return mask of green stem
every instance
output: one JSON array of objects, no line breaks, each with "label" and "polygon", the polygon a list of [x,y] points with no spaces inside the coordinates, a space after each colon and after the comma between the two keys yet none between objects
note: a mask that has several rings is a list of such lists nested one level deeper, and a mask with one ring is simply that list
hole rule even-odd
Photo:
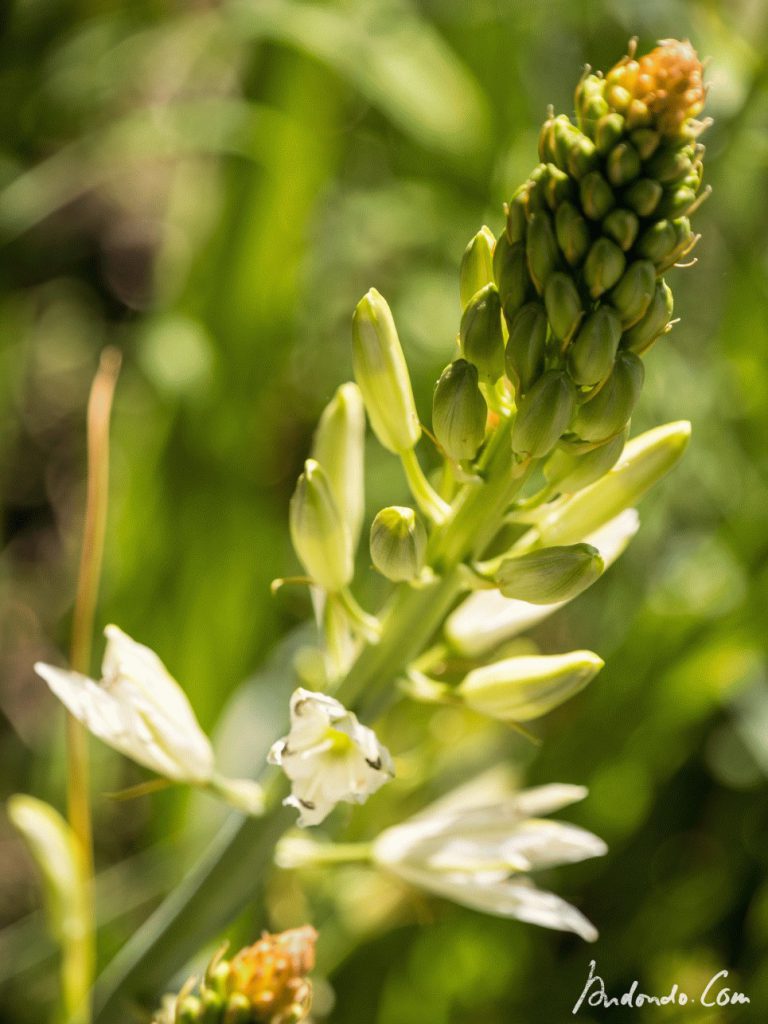
[{"label": "green stem", "polygon": [[423,514],[433,522],[438,525],[445,523],[450,516],[451,508],[432,487],[425,476],[419,462],[414,449],[410,449],[399,454],[409,487],[413,497]]},{"label": "green stem", "polygon": [[381,624],[378,618],[366,612],[359,604],[348,588],[343,588],[336,596],[347,613],[352,623],[369,643],[377,643],[381,634]]}]

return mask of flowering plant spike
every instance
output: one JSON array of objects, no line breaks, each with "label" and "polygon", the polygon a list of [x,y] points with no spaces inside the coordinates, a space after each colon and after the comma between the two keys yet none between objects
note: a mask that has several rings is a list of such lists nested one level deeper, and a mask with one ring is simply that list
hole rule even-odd
[{"label": "flowering plant spike", "polygon": [[[589,831],[540,817],[587,795],[582,786],[546,786],[449,810],[441,804],[355,844],[278,839],[287,822],[281,803],[297,809],[301,827],[323,824],[328,834],[363,801],[371,800],[371,819],[386,781],[388,825],[404,786],[412,803],[445,786],[442,780],[407,771],[394,780],[398,755],[406,766],[418,762],[420,729],[429,731],[430,705],[448,703],[459,717],[485,716],[487,730],[518,729],[546,714],[593,683],[603,663],[598,653],[508,647],[508,642],[579,596],[621,554],[639,527],[635,504],[679,461],[689,439],[690,424],[674,421],[629,440],[631,415],[641,397],[648,351],[670,331],[673,301],[667,275],[697,244],[690,220],[702,200],[704,91],[700,64],[690,43],[665,40],[643,58],[631,50],[608,74],[585,73],[575,90],[575,116],[549,114],[539,136],[539,162],[508,201],[499,237],[483,226],[467,246],[461,264],[455,357],[435,383],[431,430],[419,420],[406,357],[390,306],[374,288],[358,302],[351,325],[354,384],[342,385],[324,414],[290,506],[290,536],[311,590],[318,644],[295,668],[303,683],[290,699],[288,734],[273,744],[268,760],[284,774],[266,787],[265,818],[231,834],[144,930],[139,931],[110,966],[95,1024],[109,1024],[125,994],[168,977],[196,952],[194,942],[240,912],[276,853],[281,868],[361,859],[422,889],[472,908],[596,939],[596,928],[568,902],[533,885],[530,872],[603,855],[606,845]],[[117,633],[110,636],[143,670],[113,673],[107,659],[103,685],[48,666],[39,670],[69,708],[97,734],[144,765],[191,784],[213,783],[213,754],[182,693],[152,654]],[[250,951],[211,965],[198,993],[187,987],[157,1019],[158,1024],[185,1021],[300,1021],[306,1016],[305,961],[293,962],[292,940],[268,935]],[[402,464],[403,484],[365,531],[363,519],[363,407],[375,437]],[[384,606],[374,615],[355,597],[358,561],[390,584]],[[386,719],[390,706],[405,699],[426,703],[402,740]],[[362,536],[369,537],[370,557],[354,558]],[[221,886],[230,871],[242,884]],[[393,746],[393,758],[372,727]]]}]

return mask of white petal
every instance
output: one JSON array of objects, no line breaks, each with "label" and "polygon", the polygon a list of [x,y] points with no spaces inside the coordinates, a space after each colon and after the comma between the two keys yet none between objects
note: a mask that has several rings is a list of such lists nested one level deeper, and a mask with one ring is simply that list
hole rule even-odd
[{"label": "white petal", "polygon": [[34,668],[73,716],[89,729],[95,736],[125,755],[152,770],[169,778],[180,781],[187,779],[186,766],[180,764],[158,740],[136,708],[117,699],[109,692],[89,678],[77,673],[38,662]]},{"label": "white petal", "polygon": [[530,863],[530,870],[544,869],[563,864],[574,863],[607,854],[607,846],[601,839],[589,832],[571,824],[557,821],[529,820],[518,824],[509,840],[509,847]]},{"label": "white petal", "polygon": [[546,815],[587,798],[588,792],[587,787],[569,784],[554,783],[519,791],[512,799],[516,812],[521,816],[525,817]]},{"label": "white petal", "polygon": [[594,942],[598,937],[598,933],[594,926],[580,911],[555,894],[541,890],[525,879],[512,879],[494,889],[490,907],[481,907],[474,903],[478,908],[499,916],[509,916],[525,922],[552,929],[572,932],[589,942]]}]

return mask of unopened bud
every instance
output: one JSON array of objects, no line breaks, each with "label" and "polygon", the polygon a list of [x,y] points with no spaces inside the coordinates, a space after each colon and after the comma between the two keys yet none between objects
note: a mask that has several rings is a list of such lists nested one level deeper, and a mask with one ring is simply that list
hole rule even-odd
[{"label": "unopened bud", "polygon": [[606,160],[606,174],[609,181],[614,187],[620,187],[628,184],[637,178],[640,173],[641,163],[638,152],[629,142],[623,141],[614,146],[609,153]]},{"label": "unopened bud", "polygon": [[581,134],[575,134],[571,142],[568,154],[568,173],[579,179],[597,167],[599,157],[595,145],[588,136]]},{"label": "unopened bud", "polygon": [[606,156],[620,140],[625,131],[625,122],[620,113],[614,112],[605,114],[597,123],[595,129],[595,144],[600,155]]},{"label": "unopened bud", "polygon": [[481,713],[503,721],[524,722],[540,717],[572,697],[585,687],[605,665],[597,655],[588,651],[577,651],[568,654],[551,656],[529,656],[512,658],[476,669],[469,673],[458,687],[457,692],[467,706]]},{"label": "unopened bud", "polygon": [[636,260],[630,266],[608,296],[609,301],[619,314],[624,328],[629,328],[644,315],[654,294],[656,275],[654,264],[648,260]]},{"label": "unopened bud", "polygon": [[639,254],[657,265],[663,264],[671,255],[677,246],[677,232],[673,223],[669,220],[663,219],[654,223],[643,233],[638,242],[637,250]]},{"label": "unopened bud", "polygon": [[226,1008],[222,1020],[222,1024],[249,1024],[253,1020],[254,1009],[248,997],[241,993],[233,993],[227,1000]]},{"label": "unopened bud", "polygon": [[553,334],[565,347],[573,336],[579,325],[583,316],[582,302],[577,288],[572,278],[567,274],[555,271],[548,279],[544,294],[546,313]]},{"label": "unopened bud", "polygon": [[555,225],[557,242],[569,265],[576,266],[580,264],[586,255],[590,244],[590,232],[586,221],[573,203],[564,202],[558,207],[555,219]]},{"label": "unopened bud", "polygon": [[650,178],[640,178],[631,184],[623,193],[623,200],[639,217],[647,217],[654,213],[662,197],[663,189],[660,183]]},{"label": "unopened bud", "polygon": [[546,212],[537,212],[532,215],[529,222],[526,247],[529,273],[538,291],[542,294],[549,276],[556,267],[558,260],[558,249],[551,218]]},{"label": "unopened bud", "polygon": [[501,321],[501,304],[498,290],[494,284],[489,284],[474,295],[467,306],[461,319],[460,334],[462,353],[467,360],[476,366],[481,380],[492,384],[496,382],[503,373],[504,355],[504,342]]},{"label": "unopened bud", "polygon": [[599,479],[615,465],[623,450],[628,432],[626,429],[613,438],[584,452],[575,452],[571,446],[565,447],[562,442],[555,450],[545,464],[543,470],[545,478],[551,483],[556,485],[558,492],[566,495],[575,493]]},{"label": "unopened bud", "polygon": [[188,995],[181,999],[175,1009],[175,1024],[199,1024],[201,1018],[202,1008],[202,1003],[196,996]]},{"label": "unopened bud", "polygon": [[199,1024],[219,1024],[225,1004],[224,998],[218,993],[208,988],[202,988],[201,995],[202,1010],[199,1019]]},{"label": "unopened bud", "polygon": [[509,325],[509,336],[505,353],[505,364],[507,375],[514,385],[518,396],[526,393],[543,372],[548,322],[544,306],[539,302],[530,302],[520,308]]},{"label": "unopened bud", "polygon": [[495,581],[501,593],[506,597],[525,601],[534,604],[548,604],[572,599],[598,579],[605,567],[598,550],[586,543],[546,548],[504,560],[495,575]]},{"label": "unopened bud", "polygon": [[568,363],[570,374],[578,385],[591,386],[603,380],[611,373],[622,332],[621,320],[615,311],[608,306],[602,305],[585,320],[568,352]]},{"label": "unopened bud", "polygon": [[613,190],[607,181],[598,171],[592,171],[583,177],[580,182],[580,197],[582,209],[587,217],[593,220],[602,220],[614,206],[616,202]]},{"label": "unopened bud", "polygon": [[358,546],[364,513],[364,463],[365,415],[362,397],[356,384],[349,382],[340,386],[322,414],[314,438],[312,454],[324,469],[338,509],[348,528],[353,550]]},{"label": "unopened bud", "polygon": [[593,299],[597,298],[614,285],[620,278],[625,270],[626,260],[623,252],[615,243],[604,237],[600,237],[592,244],[585,261],[583,273],[585,282]]},{"label": "unopened bud", "polygon": [[574,190],[572,179],[566,172],[560,170],[553,164],[547,164],[547,178],[543,183],[545,198],[551,210],[556,211],[561,203],[572,198]]},{"label": "unopened bud", "polygon": [[632,507],[652,486],[665,476],[680,459],[690,439],[690,424],[684,420],[657,427],[631,440],[626,446],[616,466],[593,484],[544,511],[541,521],[537,523],[537,531],[541,543],[549,545],[574,543],[589,535],[625,510]]},{"label": "unopened bud", "polygon": [[[506,235],[508,243],[512,245],[524,241],[527,230],[527,185],[522,185],[516,191],[510,203],[506,205]],[[496,253],[494,249],[494,268],[495,266]],[[499,283],[496,276],[497,285]]]},{"label": "unopened bud", "polygon": [[493,257],[493,266],[494,276],[505,317],[510,318],[533,294],[533,287],[528,273],[526,253],[526,245],[522,242],[509,243],[506,233],[502,233],[495,246]]},{"label": "unopened bud", "polygon": [[412,508],[392,506],[381,510],[373,520],[370,535],[370,551],[373,564],[382,575],[394,582],[411,581],[418,578],[424,567],[427,539],[425,528]]},{"label": "unopened bud", "polygon": [[665,194],[658,207],[658,215],[674,219],[682,217],[691,211],[691,209],[700,199],[692,188],[684,186]]},{"label": "unopened bud", "polygon": [[433,398],[432,426],[438,441],[450,458],[460,461],[474,458],[484,438],[487,415],[487,405],[478,385],[478,371],[472,364],[462,358],[450,364],[443,372],[435,387]]},{"label": "unopened bud", "polygon": [[575,388],[569,377],[564,371],[552,370],[545,372],[520,401],[512,435],[512,448],[516,453],[533,457],[541,457],[550,451],[567,428],[572,416],[575,404]]},{"label": "unopened bud", "polygon": [[658,132],[649,128],[637,128],[631,134],[631,140],[643,161],[648,160],[656,151],[660,143],[660,136]]},{"label": "unopened bud", "polygon": [[594,442],[607,440],[623,430],[629,419],[641,392],[644,378],[644,367],[642,361],[633,353],[622,350],[618,355],[611,374],[595,396],[579,407],[573,425],[573,432],[584,440]]},{"label": "unopened bud", "polygon": [[575,106],[578,116],[580,127],[592,137],[596,122],[608,112],[608,105],[603,95],[605,83],[603,78],[591,74],[583,76],[576,88],[575,95]]},{"label": "unopened bud", "polygon": [[348,584],[352,578],[354,569],[349,531],[342,520],[326,475],[320,464],[312,459],[308,459],[304,471],[300,476],[290,504],[289,519],[291,537],[296,553],[307,572],[319,586],[331,592],[339,591]]},{"label": "unopened bud", "polygon": [[623,347],[639,355],[647,350],[660,335],[664,333],[672,317],[673,309],[673,295],[671,290],[663,280],[659,280],[656,284],[653,297],[643,317],[628,331],[624,335],[621,343]]},{"label": "unopened bud", "polygon": [[467,245],[462,258],[460,272],[460,292],[462,309],[466,308],[475,293],[493,281],[493,251],[496,241],[488,226],[483,226]]},{"label": "unopened bud", "polygon": [[665,185],[672,184],[685,178],[690,172],[692,167],[691,154],[692,150],[687,147],[683,148],[676,147],[672,148],[664,147],[656,153],[652,160],[648,164],[646,170],[649,175]]},{"label": "unopened bud", "polygon": [[626,209],[616,208],[607,215],[603,223],[603,229],[607,235],[615,241],[622,251],[626,252],[632,247],[638,234],[639,222],[635,213]]},{"label": "unopened bud", "polygon": [[380,443],[391,452],[398,454],[413,448],[421,436],[421,429],[414,401],[409,373],[389,306],[381,295],[373,288],[357,304],[353,318],[353,363],[355,378],[360,388],[371,425]]}]

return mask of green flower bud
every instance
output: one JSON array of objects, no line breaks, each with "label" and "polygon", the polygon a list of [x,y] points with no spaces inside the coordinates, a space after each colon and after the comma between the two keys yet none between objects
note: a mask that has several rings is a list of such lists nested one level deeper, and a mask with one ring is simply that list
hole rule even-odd
[{"label": "green flower bud", "polygon": [[575,408],[575,391],[573,383],[564,371],[550,370],[545,372],[520,401],[512,433],[512,448],[516,453],[533,457],[541,457],[550,451],[567,428]]},{"label": "green flower bud", "polygon": [[549,117],[543,124],[540,131],[538,141],[538,150],[539,160],[544,163],[555,161],[555,154],[554,131],[555,117]]},{"label": "green flower bud", "polygon": [[647,350],[660,335],[665,332],[673,312],[673,295],[671,290],[663,280],[659,280],[656,284],[653,297],[643,317],[628,331],[624,335],[621,343],[623,347],[639,355]]},{"label": "green flower bud", "polygon": [[349,382],[340,386],[322,414],[314,437],[312,456],[324,469],[337,507],[348,528],[353,550],[357,547],[364,517],[364,465],[365,415],[362,397],[356,384]]},{"label": "green flower bud", "polygon": [[628,184],[637,178],[641,169],[641,161],[637,151],[629,142],[623,141],[613,147],[606,158],[606,174],[609,182],[617,188]]},{"label": "green flower bud", "polygon": [[597,549],[585,543],[546,548],[504,560],[495,575],[495,581],[503,596],[525,601],[534,604],[548,604],[571,600],[598,579],[604,568],[604,563]]},{"label": "green flower bud", "polygon": [[487,405],[478,385],[478,371],[472,364],[463,359],[459,359],[449,365],[443,372],[434,389],[432,421],[433,429],[438,441],[450,458],[460,461],[474,458],[484,438],[487,415]]},{"label": "green flower bud", "polygon": [[616,208],[609,213],[603,222],[603,230],[625,253],[631,248],[635,241],[639,227],[638,217],[633,212],[624,209]]},{"label": "green flower bud", "polygon": [[543,372],[545,355],[548,322],[545,310],[540,302],[531,302],[520,308],[509,325],[509,335],[505,355],[505,364],[507,376],[512,381],[519,396],[527,392]]},{"label": "green flower bud", "polygon": [[590,233],[586,220],[572,203],[564,202],[558,207],[555,218],[556,237],[559,246],[567,262],[572,266],[577,266],[585,257],[590,245]]},{"label": "green flower bud", "polygon": [[551,218],[547,213],[537,212],[532,215],[529,221],[526,247],[529,273],[539,293],[543,293],[544,287],[549,276],[556,266],[558,261],[558,249]]},{"label": "green flower bud", "polygon": [[202,1011],[199,1020],[199,1024],[219,1024],[224,1006],[224,999],[217,993],[205,987],[201,992]]},{"label": "green flower bud", "polygon": [[381,510],[373,520],[370,533],[370,551],[373,564],[382,575],[394,582],[411,581],[417,579],[424,567],[427,539],[425,528],[412,508],[392,506]]},{"label": "green flower bud", "polygon": [[580,182],[580,198],[583,211],[586,216],[593,220],[602,220],[615,205],[615,196],[611,187],[604,177],[597,171],[592,171],[583,177]]},{"label": "green flower bud", "polygon": [[254,1010],[248,997],[241,993],[234,993],[228,998],[225,1012],[222,1020],[222,1024],[251,1024],[254,1018]]},{"label": "green flower bud", "polygon": [[587,255],[583,271],[583,277],[592,298],[597,298],[614,285],[622,276],[626,264],[626,260],[623,252],[616,244],[605,237],[600,237],[593,243]]},{"label": "green flower bud", "polygon": [[503,721],[522,722],[539,718],[572,697],[585,687],[605,664],[598,656],[588,651],[577,651],[565,655],[515,657],[476,669],[469,673],[457,688],[457,694],[467,706],[481,713]]},{"label": "green flower bud", "polygon": [[625,121],[621,114],[612,112],[605,115],[596,123],[594,141],[600,156],[606,156],[622,137],[625,129]]},{"label": "green flower bud", "polygon": [[650,260],[657,265],[661,265],[670,257],[677,245],[677,232],[673,223],[669,220],[664,219],[655,222],[645,231],[638,241],[637,250],[640,255]]},{"label": "green flower bud", "polygon": [[622,332],[621,320],[615,311],[608,306],[602,305],[587,317],[568,352],[568,367],[572,378],[578,385],[591,386],[603,380],[611,373]]},{"label": "green flower bud", "polygon": [[482,380],[492,384],[496,382],[503,373],[504,361],[504,342],[501,321],[501,303],[498,290],[494,284],[489,284],[475,294],[466,308],[461,320],[460,331],[461,346],[464,357],[476,367]]},{"label": "green flower bud", "polygon": [[543,467],[544,476],[551,483],[557,485],[558,492],[562,494],[573,494],[597,480],[610,470],[617,462],[624,448],[628,431],[627,428],[613,438],[584,452],[580,453],[565,448],[562,443],[554,451]]},{"label": "green flower bud", "polygon": [[551,210],[555,211],[561,203],[571,198],[574,190],[572,180],[567,173],[558,169],[554,164],[547,164],[547,176],[543,183],[545,198]]},{"label": "green flower bud", "polygon": [[577,86],[575,93],[575,106],[581,129],[591,135],[596,122],[608,112],[609,108],[604,96],[604,79],[595,75],[585,75]]},{"label": "green flower bud", "polygon": [[652,129],[646,128],[638,128],[633,131],[630,137],[632,142],[643,161],[648,160],[656,151],[660,143],[660,136],[658,132]]},{"label": "green flower bud", "polygon": [[682,421],[660,426],[641,435],[628,442],[616,466],[594,483],[575,494],[544,509],[542,518],[536,527],[541,543],[547,545],[572,544],[589,535],[628,508],[634,507],[638,500],[676,464],[690,440],[690,424]]},{"label": "green flower bud", "polygon": [[649,178],[639,178],[622,193],[624,202],[641,217],[647,217],[654,213],[662,197],[663,187],[656,181]]},{"label": "green flower bud", "polygon": [[494,276],[505,316],[509,319],[527,300],[534,290],[527,270],[526,246],[523,242],[510,243],[504,233],[497,241],[494,251],[493,262]]},{"label": "green flower bud", "polygon": [[175,1020],[176,1024],[198,1024],[201,1019],[202,1007],[202,1003],[196,996],[188,995],[183,998],[178,1004],[175,1010]]},{"label": "green flower bud", "polygon": [[623,430],[629,419],[641,392],[644,378],[644,367],[642,361],[633,353],[621,350],[618,355],[612,372],[597,394],[578,409],[573,425],[573,432],[584,440],[595,442],[607,440]]},{"label": "green flower bud", "polygon": [[664,147],[656,153],[652,160],[647,163],[646,173],[664,185],[672,184],[685,178],[690,172],[692,168],[691,151],[689,147],[679,148],[670,148]]},{"label": "green flower bud", "polygon": [[[506,222],[506,231],[507,241],[512,245],[524,241],[527,230],[527,201],[528,195],[527,186],[523,185],[518,188],[509,204],[505,204]],[[497,253],[494,250],[494,266]],[[498,276],[495,277],[498,285]]]},{"label": "green flower bud", "polygon": [[307,459],[304,471],[300,476],[290,504],[289,517],[290,533],[295,551],[307,572],[319,586],[331,592],[339,591],[351,581],[354,569],[349,531],[342,520],[326,475],[319,463],[312,459]]},{"label": "green flower bud", "polygon": [[609,301],[617,311],[625,328],[630,327],[644,315],[653,297],[656,280],[656,272],[653,263],[647,260],[636,260],[630,266],[608,296]]},{"label": "green flower bud", "polygon": [[658,215],[674,219],[680,218],[688,213],[697,201],[697,194],[693,189],[684,186],[665,194],[658,207]]},{"label": "green flower bud", "polygon": [[353,365],[355,378],[360,388],[371,425],[380,443],[390,451],[397,454],[412,449],[421,437],[421,429],[414,401],[409,374],[390,309],[383,297],[374,289],[370,289],[356,307],[353,318]]},{"label": "green flower bud", "polygon": [[493,251],[496,241],[488,226],[483,226],[467,245],[462,258],[460,272],[460,292],[462,308],[466,307],[475,293],[493,281]]},{"label": "green flower bud", "polygon": [[599,161],[597,149],[591,139],[582,134],[575,134],[570,146],[568,154],[568,173],[578,179],[595,169]]},{"label": "green flower bud", "polygon": [[544,293],[544,299],[548,321],[554,337],[565,345],[571,340],[583,317],[583,309],[578,289],[569,275],[559,272],[550,274]]}]

